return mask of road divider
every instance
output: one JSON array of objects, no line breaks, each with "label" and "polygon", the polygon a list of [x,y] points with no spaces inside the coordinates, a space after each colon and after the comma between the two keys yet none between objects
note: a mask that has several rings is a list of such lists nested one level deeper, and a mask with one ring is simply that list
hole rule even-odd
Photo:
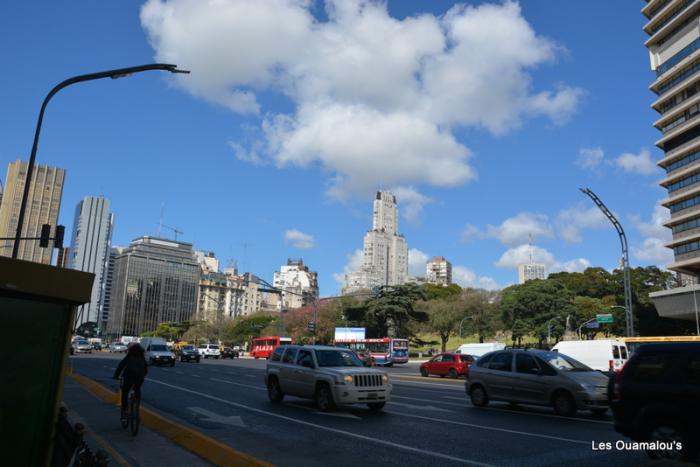
[{"label": "road divider", "polygon": [[[171,420],[141,405],[140,411],[143,424],[154,431],[196,454],[202,458],[216,465],[240,467],[248,466],[263,467],[272,467],[273,465],[232,448],[193,429]],[[87,388],[91,392],[104,401],[113,403],[117,402],[118,393],[113,391],[91,379],[79,374],[73,373],[70,377]],[[117,420],[117,415],[115,411],[115,424]]]}]

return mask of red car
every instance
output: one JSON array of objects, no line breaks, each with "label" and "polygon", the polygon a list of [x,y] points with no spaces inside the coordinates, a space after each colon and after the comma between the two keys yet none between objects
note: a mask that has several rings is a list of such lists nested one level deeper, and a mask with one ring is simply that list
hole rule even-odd
[{"label": "red car", "polygon": [[449,375],[452,378],[456,378],[461,375],[467,377],[469,367],[475,359],[472,355],[453,353],[441,353],[434,357],[430,361],[422,363],[420,367],[420,372],[422,376],[426,377],[432,374],[442,377]]}]

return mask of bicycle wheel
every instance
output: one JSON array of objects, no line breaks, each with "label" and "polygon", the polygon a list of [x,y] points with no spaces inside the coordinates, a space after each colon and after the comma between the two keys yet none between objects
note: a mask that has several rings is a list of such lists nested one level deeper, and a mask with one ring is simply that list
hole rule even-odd
[{"label": "bicycle wheel", "polygon": [[138,432],[140,424],[139,403],[138,399],[132,395],[130,399],[130,414],[129,418],[130,424],[130,430],[133,436],[136,436]]}]

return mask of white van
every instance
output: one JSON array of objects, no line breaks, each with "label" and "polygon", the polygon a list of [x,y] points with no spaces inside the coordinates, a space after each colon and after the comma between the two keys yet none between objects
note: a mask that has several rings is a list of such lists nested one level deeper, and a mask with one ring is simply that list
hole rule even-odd
[{"label": "white van", "polygon": [[560,352],[575,359],[596,370],[605,371],[615,371],[620,370],[627,360],[628,356],[628,351],[626,345],[623,341],[607,339],[609,340],[586,340],[562,341],[556,344],[551,350]]},{"label": "white van", "polygon": [[155,337],[145,337],[140,340],[140,345],[145,349],[145,357],[148,364],[153,365],[162,365],[167,364],[172,367],[175,363],[175,354],[168,350],[166,339]]},{"label": "white van", "polygon": [[476,357],[480,357],[485,354],[492,351],[502,350],[505,348],[505,344],[497,343],[475,343],[471,344],[464,344],[457,348],[456,353],[463,354],[471,355]]}]

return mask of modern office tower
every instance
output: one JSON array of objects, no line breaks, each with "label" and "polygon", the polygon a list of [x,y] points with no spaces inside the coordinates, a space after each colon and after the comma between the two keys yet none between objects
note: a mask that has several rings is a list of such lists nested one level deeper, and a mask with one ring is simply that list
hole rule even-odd
[{"label": "modern office tower", "polygon": [[[51,237],[54,237],[59,215],[62,194],[66,170],[42,165],[35,165],[33,171],[29,194],[26,205],[21,237],[28,237],[39,238],[43,224],[51,224]],[[21,202],[23,195],[28,166],[27,162],[18,160],[8,165],[7,175],[4,187],[3,201],[0,207],[0,238],[14,237],[16,233]],[[18,259],[48,264],[52,262],[53,242],[49,242],[49,248],[40,248],[38,240],[25,240],[20,242]],[[0,241],[0,255],[11,257],[14,244],[13,240]]]},{"label": "modern office tower", "polygon": [[111,301],[113,286],[115,260],[117,256],[125,251],[128,247],[119,246],[115,246],[110,249],[104,281],[103,295],[101,298],[101,315],[99,323],[99,329],[106,330],[111,308]]},{"label": "modern office tower", "polygon": [[65,247],[58,250],[57,257],[56,266],[62,268],[70,268],[71,252],[71,247]]},{"label": "modern office tower", "polygon": [[441,256],[434,257],[426,263],[426,279],[428,283],[446,286],[452,284],[452,264],[443,257]]},{"label": "modern office tower", "polygon": [[[319,295],[319,291],[317,277],[317,273],[309,270],[308,266],[305,265],[302,259],[288,259],[287,266],[281,266],[280,271],[274,272],[273,279],[273,286],[282,290],[283,304],[285,309],[299,308],[316,299]],[[277,309],[280,309],[279,294],[275,302]]]},{"label": "modern office tower", "polygon": [[76,207],[71,244],[70,268],[95,274],[90,302],[77,307],[74,329],[86,322],[97,322],[99,332],[105,330],[99,327],[102,315],[102,300],[104,293],[106,273],[109,260],[114,219],[114,215],[110,211],[110,201],[102,197],[87,196],[80,201]]},{"label": "modern office tower", "polygon": [[545,279],[545,265],[541,264],[536,264],[531,263],[527,264],[522,264],[518,266],[518,276],[519,284],[522,284],[529,280],[536,279]]},{"label": "modern office tower", "polygon": [[136,239],[120,254],[115,259],[111,301],[107,333],[112,336],[131,335],[137,336],[144,332],[155,330],[160,323],[191,321],[195,319],[197,311],[197,299],[200,274],[200,267],[196,260],[191,244],[159,238],[145,236]]},{"label": "modern office tower", "polygon": [[[700,92],[700,0],[648,0],[641,10],[648,20],[643,29],[649,36],[645,43],[649,50],[651,67],[655,74],[650,90],[656,95],[651,106],[660,115],[653,125],[662,133],[655,145],[665,153],[657,163],[666,172],[660,184],[669,194],[662,204],[670,210],[670,220],[664,225],[672,230],[672,241],[665,246],[673,249],[674,259],[667,269],[697,278],[700,273]],[[690,319],[695,320],[694,295],[698,285],[689,286],[651,294],[660,316],[670,318]]]},{"label": "modern office tower", "polygon": [[346,287],[342,290],[344,294],[379,286],[404,284],[408,277],[408,250],[407,243],[404,237],[398,233],[398,213],[396,199],[393,194],[381,191],[377,193],[373,208],[373,229],[367,232],[364,238],[363,263],[359,271],[346,275]]}]

